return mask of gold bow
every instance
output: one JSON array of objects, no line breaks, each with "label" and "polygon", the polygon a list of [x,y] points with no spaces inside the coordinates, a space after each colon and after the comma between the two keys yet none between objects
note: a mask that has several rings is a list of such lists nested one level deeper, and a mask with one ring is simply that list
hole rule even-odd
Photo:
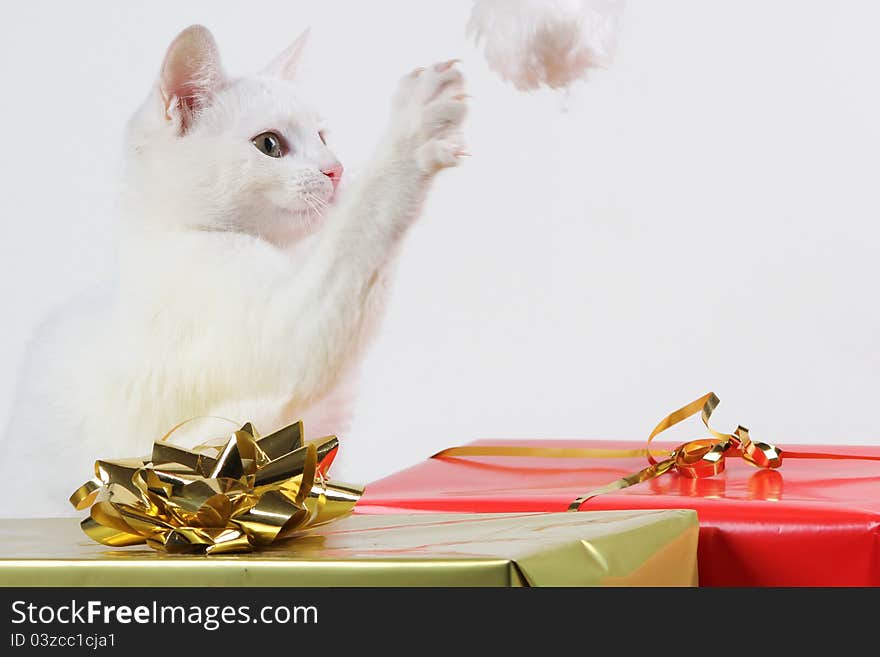
[{"label": "gold bow", "polygon": [[[627,487],[657,477],[671,470],[677,471],[680,475],[691,478],[702,478],[717,475],[724,470],[726,456],[740,456],[755,467],[767,469],[778,468],[782,463],[782,451],[769,443],[751,441],[747,428],[740,425],[732,434],[718,432],[710,426],[709,419],[721,400],[711,391],[702,397],[667,415],[649,435],[644,453],[651,465],[641,470],[619,479],[603,487],[577,497],[568,507],[568,511],[578,511],[584,502],[598,495]],[[657,461],[649,447],[654,438],[667,429],[696,414],[701,413],[703,423],[712,437],[693,440],[679,445],[661,460]]]},{"label": "gold bow", "polygon": [[261,439],[249,422],[223,442],[207,442],[189,450],[165,442],[185,421],[154,443],[150,459],[98,460],[95,465],[96,476],[71,494],[70,501],[79,511],[91,506],[90,516],[82,521],[81,528],[91,539],[112,547],[144,543],[157,550],[173,553],[202,552],[212,554],[248,551],[286,537],[302,529],[330,522],[349,514],[363,492],[364,487],[328,481],[327,472],[339,448],[335,435],[304,443],[302,422],[297,422]]}]

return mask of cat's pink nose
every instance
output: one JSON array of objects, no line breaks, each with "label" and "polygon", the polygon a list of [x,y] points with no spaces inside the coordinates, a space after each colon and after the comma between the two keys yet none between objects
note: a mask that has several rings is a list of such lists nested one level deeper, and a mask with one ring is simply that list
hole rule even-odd
[{"label": "cat's pink nose", "polygon": [[331,167],[321,169],[322,173],[328,177],[333,185],[334,189],[338,186],[343,172],[343,166],[337,163]]}]

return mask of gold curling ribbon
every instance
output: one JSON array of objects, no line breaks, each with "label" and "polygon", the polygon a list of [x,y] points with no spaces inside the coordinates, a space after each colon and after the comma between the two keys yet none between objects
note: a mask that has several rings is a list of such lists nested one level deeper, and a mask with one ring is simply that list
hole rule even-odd
[{"label": "gold curling ribbon", "polygon": [[70,495],[70,503],[80,511],[91,506],[90,515],[80,525],[89,538],[106,545],[119,546],[145,543],[154,549],[171,553],[200,553],[213,554],[249,551],[287,537],[303,529],[331,522],[349,514],[363,493],[363,487],[328,480],[327,472],[338,451],[338,440],[334,435],[305,443],[301,421],[261,438],[249,422],[223,442],[209,441],[188,450],[165,441],[189,420],[176,426],[154,443],[151,457],[96,461],[94,477]]},{"label": "gold curling ribbon", "polygon": [[[726,456],[740,457],[753,466],[764,469],[780,468],[784,456],[780,449],[768,443],[751,440],[748,429],[739,425],[733,433],[716,432],[708,422],[721,400],[711,391],[698,399],[669,414],[658,423],[648,438],[646,447],[641,449],[563,448],[524,447],[499,445],[493,446],[472,445],[449,448],[436,454],[432,458],[472,456],[502,456],[556,458],[617,458],[646,457],[649,463],[647,467],[575,498],[568,506],[568,511],[578,511],[584,503],[596,496],[629,487],[660,476],[671,471],[690,478],[706,478],[720,473],[724,470]],[[650,450],[651,442],[663,431],[691,417],[700,412],[702,421],[711,436],[686,442],[671,450]],[[785,451],[786,458],[880,460],[880,456]],[[659,461],[654,456],[662,457]]]}]

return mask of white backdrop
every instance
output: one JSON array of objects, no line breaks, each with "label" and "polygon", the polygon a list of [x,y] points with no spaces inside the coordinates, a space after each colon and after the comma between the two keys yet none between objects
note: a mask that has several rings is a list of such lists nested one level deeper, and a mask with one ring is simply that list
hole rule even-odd
[{"label": "white backdrop", "polygon": [[366,360],[355,424],[344,438],[345,475],[367,482],[453,444],[480,437],[644,438],[661,416],[712,388],[721,398],[718,426],[748,425],[756,438],[785,443],[880,443],[873,403],[880,384],[877,307],[880,121],[878,4],[865,2],[629,0],[616,61],[572,95],[519,93],[495,78],[463,35],[470,2],[179,2],[121,3],[106,0],[81,3],[35,1],[4,4],[0,21],[0,217],[0,294],[4,309],[0,363],[0,422],[5,423],[28,335],[46,311],[107,273],[113,227],[112,205],[123,122],[149,90],[169,40],[184,26],[198,21],[212,28],[231,73],[259,68],[309,24],[313,28],[312,70],[332,127],[332,145],[351,170],[363,162],[382,125],[395,79],[417,65],[460,55],[474,99],[466,130],[473,157],[460,169],[444,173],[404,248],[384,328]]}]

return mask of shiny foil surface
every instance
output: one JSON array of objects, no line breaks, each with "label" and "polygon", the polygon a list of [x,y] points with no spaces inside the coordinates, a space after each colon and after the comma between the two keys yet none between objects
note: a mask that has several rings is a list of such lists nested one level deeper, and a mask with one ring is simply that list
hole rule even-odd
[{"label": "shiny foil surface", "polygon": [[243,553],[171,554],[139,545],[111,549],[84,537],[74,519],[0,520],[0,586],[335,586],[377,587],[382,586],[692,586],[697,584],[696,556],[698,531],[695,513],[685,510],[522,514],[416,514],[354,515],[323,526],[303,530],[291,537],[277,540],[262,549]]},{"label": "shiny foil surface", "polygon": [[700,411],[711,436],[684,443],[560,440],[482,440],[460,448],[453,447],[424,462],[373,483],[358,506],[358,514],[395,511],[486,512],[562,511],[573,506],[582,510],[687,508],[697,510],[700,522],[699,573],[701,586],[880,586],[880,446],[804,446],[776,440],[773,445],[751,442],[743,426],[728,434],[712,431],[707,420],[718,400],[711,393],[667,416],[650,435],[651,439],[672,425]]}]

